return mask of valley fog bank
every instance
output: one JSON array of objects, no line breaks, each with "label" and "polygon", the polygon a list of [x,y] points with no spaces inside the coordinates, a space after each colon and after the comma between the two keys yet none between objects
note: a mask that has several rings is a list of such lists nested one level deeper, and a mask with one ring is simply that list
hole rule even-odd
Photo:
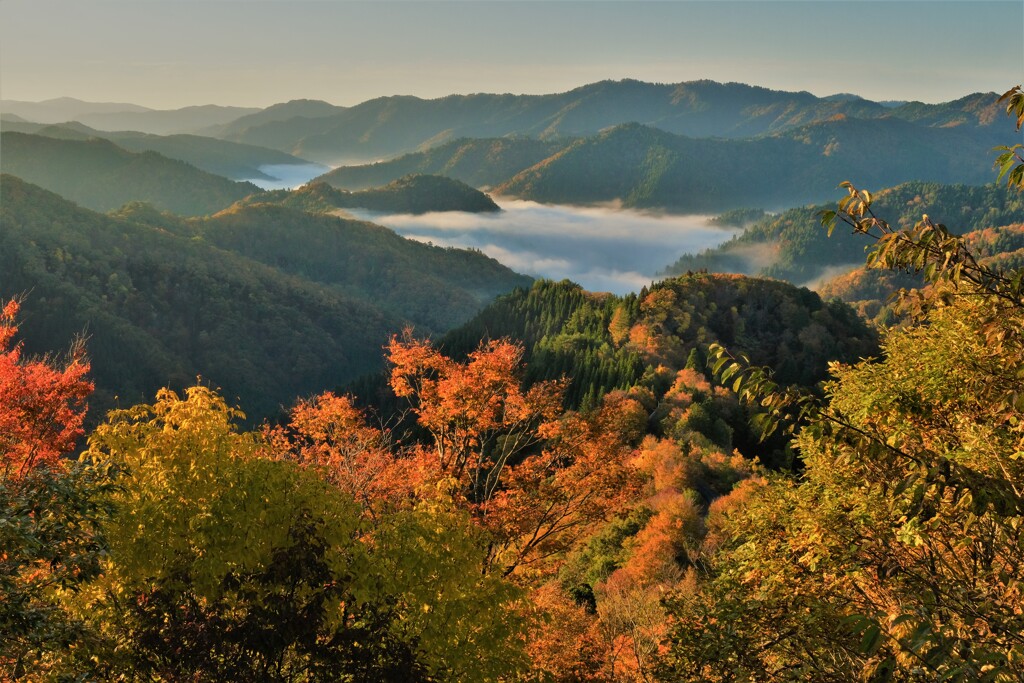
[{"label": "valley fog bank", "polygon": [[264,190],[293,189],[300,187],[318,176],[330,170],[330,167],[314,163],[307,164],[269,164],[260,166],[258,170],[270,177],[246,179]]},{"label": "valley fog bank", "polygon": [[476,248],[514,270],[533,276],[559,280],[567,278],[592,291],[609,291],[619,295],[637,291],[657,278],[656,274],[684,253],[696,253],[724,242],[741,231],[709,225],[706,216],[653,215],[629,210],[542,204],[503,197],[494,197],[504,211],[487,215],[457,212],[432,213],[417,215],[351,211],[359,217],[389,227],[405,237],[442,246]]}]

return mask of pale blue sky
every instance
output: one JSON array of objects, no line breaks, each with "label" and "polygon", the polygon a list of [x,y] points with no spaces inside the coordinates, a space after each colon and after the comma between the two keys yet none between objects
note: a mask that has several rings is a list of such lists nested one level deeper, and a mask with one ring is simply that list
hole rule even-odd
[{"label": "pale blue sky", "polygon": [[128,101],[160,109],[207,103],[261,106],[296,98],[316,98],[347,106],[376,96],[399,94],[436,97],[452,93],[491,92],[539,93],[556,92],[606,78],[674,82],[706,78],[823,94],[853,92],[872,99],[949,100],[975,91],[1004,90],[1024,79],[1024,3],[1020,0],[849,0],[571,1],[356,2],[321,0],[0,0],[0,98],[37,100],[66,95],[96,101]]}]

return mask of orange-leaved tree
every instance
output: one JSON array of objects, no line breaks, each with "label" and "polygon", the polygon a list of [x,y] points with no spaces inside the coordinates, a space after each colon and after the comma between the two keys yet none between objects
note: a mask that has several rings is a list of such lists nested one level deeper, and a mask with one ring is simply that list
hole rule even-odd
[{"label": "orange-leaved tree", "polygon": [[0,308],[0,597],[0,680],[10,680],[45,672],[56,653],[81,641],[83,624],[69,615],[55,599],[55,587],[70,588],[96,575],[105,546],[99,526],[106,509],[95,499],[110,483],[105,471],[61,459],[74,448],[77,437],[81,435],[87,399],[93,385],[85,378],[89,368],[80,345],[74,347],[66,362],[60,364],[51,358],[27,359],[16,342],[18,303],[12,300]]},{"label": "orange-leaved tree", "polygon": [[403,339],[393,338],[388,346],[391,386],[397,397],[409,399],[419,424],[429,432],[433,447],[434,465],[438,471],[465,486],[465,495],[473,503],[482,504],[494,496],[506,468],[551,434],[562,407],[565,383],[561,381],[540,382],[524,392],[521,375],[523,346],[504,340],[483,343],[463,364],[447,358],[426,341],[416,340],[407,332]]},{"label": "orange-leaved tree", "polygon": [[13,299],[0,310],[0,471],[0,475],[10,480],[20,479],[35,466],[54,463],[63,455],[73,450],[77,438],[83,434],[82,425],[86,410],[86,401],[94,385],[85,378],[90,368],[80,344],[73,347],[66,362],[59,364],[52,359],[31,360],[24,358],[22,345],[14,341],[18,328],[15,321],[20,306]]},{"label": "orange-leaved tree", "polygon": [[484,568],[499,567],[506,576],[526,565],[550,569],[551,563],[541,562],[559,556],[581,534],[625,501],[633,487],[632,472],[627,464],[629,448],[617,432],[604,428],[615,410],[583,416],[562,408],[566,380],[538,382],[528,388],[523,388],[523,346],[504,340],[484,342],[463,363],[448,358],[428,343],[406,336],[392,339],[388,349],[391,387],[397,396],[408,398],[420,426],[428,432],[430,444],[418,454],[425,470],[433,469],[438,477],[452,479],[477,520],[489,531],[493,540]]},{"label": "orange-leaved tree", "polygon": [[382,427],[371,427],[364,412],[354,405],[351,398],[327,392],[308,400],[302,400],[292,409],[288,426],[266,430],[265,436],[279,447],[273,449],[283,457],[297,461],[302,466],[316,469],[322,477],[359,501],[364,514],[374,518],[384,507],[391,509],[407,505],[425,478],[413,459],[397,457],[392,447],[390,432]]}]

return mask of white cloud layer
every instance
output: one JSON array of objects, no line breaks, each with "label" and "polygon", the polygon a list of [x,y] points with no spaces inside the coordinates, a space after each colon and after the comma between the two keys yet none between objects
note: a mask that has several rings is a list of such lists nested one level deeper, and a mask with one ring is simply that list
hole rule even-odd
[{"label": "white cloud layer", "polygon": [[609,291],[619,294],[636,291],[656,279],[656,274],[684,253],[696,253],[726,241],[739,231],[708,225],[706,216],[672,216],[603,208],[542,205],[534,202],[496,197],[504,211],[494,214],[448,212],[419,215],[398,214],[394,215],[354,211],[359,217],[388,227],[409,238],[439,245],[478,249],[513,269],[534,276],[558,280],[568,278],[593,291]]}]

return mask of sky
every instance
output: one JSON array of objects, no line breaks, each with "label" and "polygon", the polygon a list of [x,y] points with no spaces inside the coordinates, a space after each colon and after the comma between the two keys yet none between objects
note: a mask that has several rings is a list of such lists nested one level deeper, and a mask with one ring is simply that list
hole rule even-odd
[{"label": "sky", "polygon": [[298,98],[320,99],[347,106],[379,96],[403,94],[428,98],[477,92],[552,93],[600,80],[629,78],[672,83],[700,79],[743,82],[783,90],[806,90],[820,96],[846,91],[877,100],[947,101],[976,91],[1005,91],[1024,76],[1024,3],[1020,0],[689,0],[650,2],[642,0],[501,1],[497,0],[352,2],[335,0],[0,0],[0,98],[36,101],[65,95],[91,101],[131,102],[158,109],[200,104],[263,106]]}]

